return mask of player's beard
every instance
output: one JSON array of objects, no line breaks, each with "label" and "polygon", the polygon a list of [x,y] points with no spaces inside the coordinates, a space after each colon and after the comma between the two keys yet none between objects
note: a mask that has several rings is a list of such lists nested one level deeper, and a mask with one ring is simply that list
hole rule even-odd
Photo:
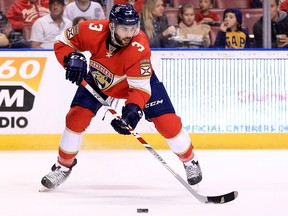
[{"label": "player's beard", "polygon": [[125,37],[121,39],[119,35],[117,34],[115,34],[115,38],[118,44],[119,43],[122,47],[129,46],[127,45],[131,42],[132,38],[133,37]]},{"label": "player's beard", "polygon": [[122,39],[121,42],[122,46],[128,46],[129,42],[130,43],[132,39],[132,37],[126,37]]}]

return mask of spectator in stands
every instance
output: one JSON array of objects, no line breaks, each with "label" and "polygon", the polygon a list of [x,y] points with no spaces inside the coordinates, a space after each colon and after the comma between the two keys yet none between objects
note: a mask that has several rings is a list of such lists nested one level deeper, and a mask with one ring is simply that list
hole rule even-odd
[{"label": "spectator in stands", "polygon": [[202,24],[207,24],[213,26],[220,26],[221,22],[220,23],[220,19],[216,13],[210,10],[213,6],[213,0],[199,0],[200,11],[197,11],[196,14],[195,19],[197,23]]},{"label": "spectator in stands", "polygon": [[189,3],[184,3],[183,5],[179,7],[178,12],[178,27],[175,39],[178,41],[177,47],[187,47],[191,48],[204,47],[208,47],[210,46],[210,42],[209,33],[211,29],[210,25],[204,24],[197,24],[195,20],[195,9],[193,5]]},{"label": "spectator in stands", "polygon": [[262,0],[251,0],[250,4],[250,8],[262,8],[263,6],[262,2],[264,1]]},{"label": "spectator in stands", "polygon": [[54,43],[56,36],[60,34],[67,28],[72,26],[72,22],[68,19],[63,17],[64,8],[65,8],[64,0],[49,0],[49,4],[50,14],[45,15],[44,17],[40,18],[37,20],[35,22],[32,26],[31,36],[30,40],[32,43],[32,47],[35,48],[41,48],[52,49],[54,45]]},{"label": "spectator in stands", "polygon": [[6,14],[8,19],[12,26],[12,27],[15,31],[19,31],[22,32],[23,30],[23,26],[26,25],[31,25],[39,18],[47,14],[49,14],[49,8],[48,3],[49,5],[49,0],[15,0],[11,5]]},{"label": "spectator in stands", "polygon": [[[271,26],[271,42],[272,42],[271,46],[272,48],[283,47],[288,48],[288,36],[287,38],[288,32],[288,16],[286,12],[279,10],[279,0],[270,0],[271,4],[271,21],[272,19]],[[253,29],[254,36],[255,42],[255,46],[258,48],[263,48],[263,16],[254,24]],[[281,45],[277,45],[277,40],[276,35],[282,35],[282,39],[279,39]]]},{"label": "spectator in stands", "polygon": [[88,20],[84,17],[80,16],[79,17],[75,17],[72,22],[72,26],[74,26],[82,22]]},{"label": "spectator in stands", "polygon": [[280,8],[279,6],[280,10],[287,12],[285,13],[288,13],[288,0],[285,0],[280,3]]},{"label": "spectator in stands", "polygon": [[149,42],[151,48],[160,48],[175,47],[176,45],[175,41],[171,40],[168,39],[177,32],[174,26],[169,26],[167,16],[168,15],[164,14],[163,0],[146,0],[143,6],[142,10],[140,24],[141,22],[141,30],[143,30],[146,34],[148,36]]},{"label": "spectator in stands", "polygon": [[24,38],[23,34],[14,30],[13,30],[12,26],[9,21],[5,14],[2,12],[0,12],[0,47],[3,48],[30,48],[31,46],[31,44],[27,41]]},{"label": "spectator in stands", "polygon": [[76,0],[73,2],[69,3],[66,7],[64,11],[64,17],[65,17],[72,21],[75,17],[83,16],[84,17],[88,20],[92,20],[105,19],[105,16],[104,11],[101,5],[97,2],[93,2],[89,0]]},{"label": "spectator in stands", "polygon": [[0,34],[0,48],[7,47],[8,47],[9,43],[9,41],[5,34],[1,33]]},{"label": "spectator in stands", "polygon": [[114,0],[114,4],[126,4],[128,3],[133,5],[138,14],[141,14],[141,11],[145,0]]},{"label": "spectator in stands", "polygon": [[220,29],[216,37],[215,44],[214,42],[214,47],[219,48],[250,48],[250,39],[247,30],[242,28],[242,14],[239,8],[229,8],[224,11],[223,18],[224,22],[221,24]]}]

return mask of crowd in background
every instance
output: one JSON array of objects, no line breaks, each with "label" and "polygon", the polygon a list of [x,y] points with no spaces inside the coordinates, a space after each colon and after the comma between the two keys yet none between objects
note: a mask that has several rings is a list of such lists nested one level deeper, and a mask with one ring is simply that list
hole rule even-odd
[{"label": "crowd in background", "polygon": [[[243,25],[243,18],[242,8],[232,7],[226,8],[222,8],[220,16],[214,9],[216,0],[93,0],[16,0],[11,2],[7,11],[0,12],[0,48],[53,48],[53,44],[56,36],[60,34],[63,30],[81,21],[99,19],[107,19],[110,9],[113,4],[132,4],[140,15],[141,21],[141,30],[147,35],[151,48],[157,48],[255,48],[259,48],[263,47],[263,19],[262,0],[250,0],[248,8],[259,8],[262,13],[252,25],[253,28]],[[284,48],[288,47],[288,18],[287,14],[288,8],[288,0],[269,0],[271,7],[271,34],[272,48]],[[166,13],[172,8],[175,13],[171,14]],[[173,18],[176,21],[172,23]]]}]

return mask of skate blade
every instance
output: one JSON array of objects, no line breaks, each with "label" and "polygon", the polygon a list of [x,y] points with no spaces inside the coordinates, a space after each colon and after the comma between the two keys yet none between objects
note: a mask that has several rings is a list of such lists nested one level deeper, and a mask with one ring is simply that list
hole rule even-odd
[{"label": "skate blade", "polygon": [[199,188],[199,183],[191,186],[194,191],[198,192]]},{"label": "skate blade", "polygon": [[43,187],[38,190],[40,192],[47,192],[52,191],[55,189],[53,188],[50,189],[44,186],[41,186]]}]

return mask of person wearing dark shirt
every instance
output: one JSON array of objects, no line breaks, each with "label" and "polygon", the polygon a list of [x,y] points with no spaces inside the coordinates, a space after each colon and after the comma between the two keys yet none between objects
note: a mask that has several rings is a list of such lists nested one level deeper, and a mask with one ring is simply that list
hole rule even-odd
[{"label": "person wearing dark shirt", "polygon": [[[0,11],[0,28],[1,38],[0,47],[3,48],[30,48],[31,46],[30,42],[26,41],[24,38],[23,34],[14,30],[13,29],[7,18],[7,17],[4,13]],[[3,42],[4,40],[4,44]]]},{"label": "person wearing dark shirt", "polygon": [[[284,48],[282,47],[288,48],[288,36],[287,38],[288,32],[288,16],[286,12],[279,10],[279,0],[271,0],[271,47],[274,48]],[[263,48],[263,15],[254,25],[253,27],[253,31],[255,42],[255,47],[259,48]],[[277,39],[276,35],[281,35],[282,37],[280,40],[279,38],[281,46],[277,45]]]},{"label": "person wearing dark shirt", "polygon": [[225,21],[221,24],[220,29],[216,37],[216,39],[214,45],[215,48],[249,48],[250,46],[250,41],[249,36],[247,30],[242,28],[242,14],[239,8],[229,8],[224,11],[223,20]]}]

